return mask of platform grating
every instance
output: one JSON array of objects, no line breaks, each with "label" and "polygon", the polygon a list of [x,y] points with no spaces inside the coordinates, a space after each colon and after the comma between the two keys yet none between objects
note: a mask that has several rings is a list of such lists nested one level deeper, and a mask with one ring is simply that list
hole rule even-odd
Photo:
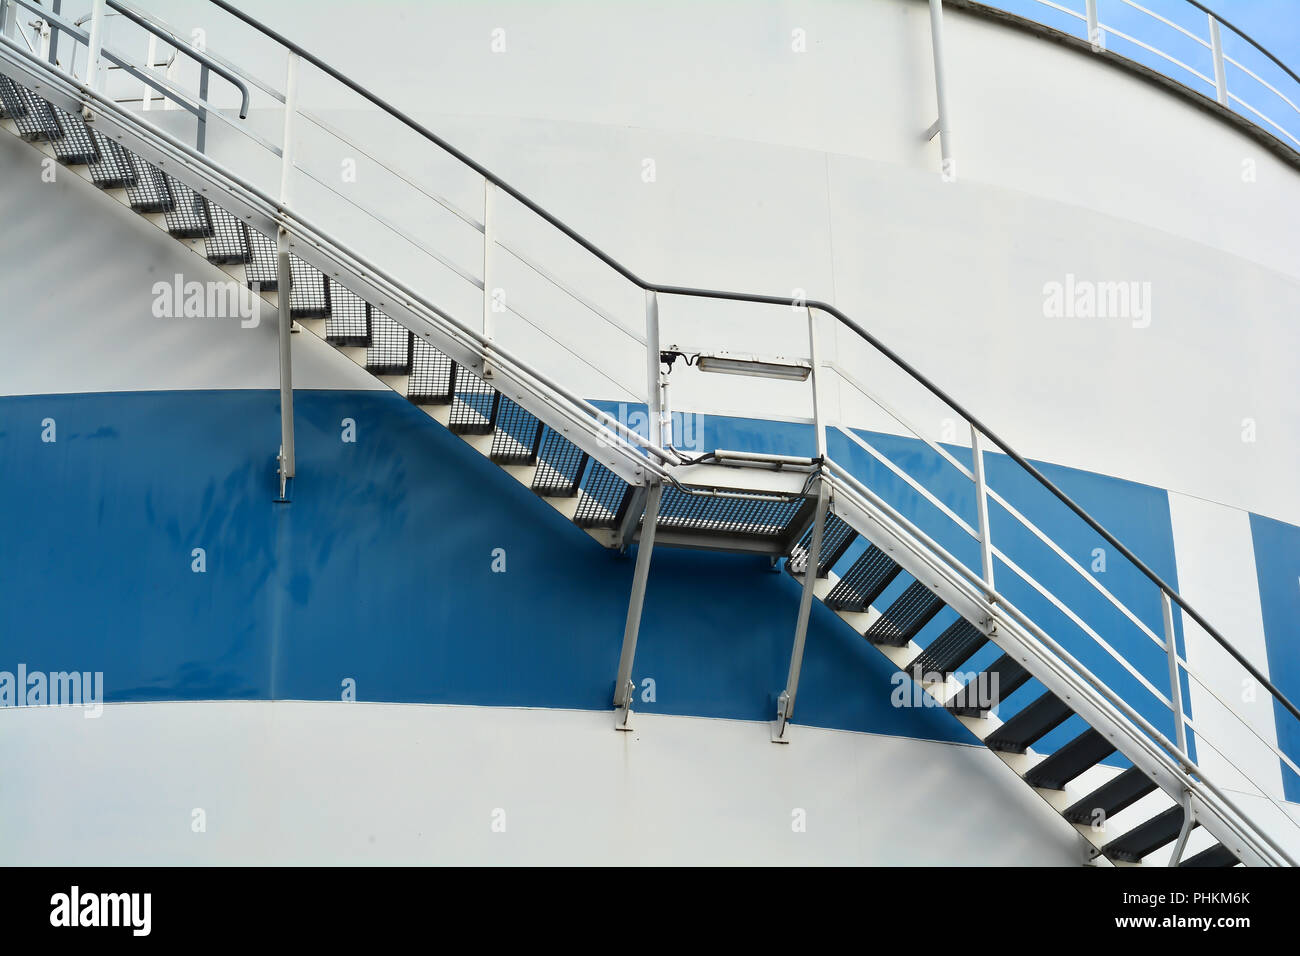
[{"label": "platform grating", "polygon": [[664,488],[658,521],[659,528],[726,534],[769,537],[783,534],[806,500],[803,496],[772,495],[752,493],[720,492],[701,489],[693,491],[671,485]]}]

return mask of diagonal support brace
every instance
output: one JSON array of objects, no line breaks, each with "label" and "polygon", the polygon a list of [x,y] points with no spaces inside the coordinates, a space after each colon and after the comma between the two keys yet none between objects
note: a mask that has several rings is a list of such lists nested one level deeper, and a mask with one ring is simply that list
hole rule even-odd
[{"label": "diagonal support brace", "polygon": [[656,482],[649,487],[634,571],[633,583],[614,693],[615,728],[624,731],[631,730],[631,704],[634,688],[631,676],[655,536],[662,492],[662,483]]},{"label": "diagonal support brace", "polygon": [[796,625],[794,642],[786,685],[778,698],[776,719],[771,723],[771,740],[776,743],[789,743],[788,728],[793,711],[799,682],[808,626],[821,555],[829,498],[828,484],[819,478],[816,509],[809,548],[804,556],[803,587]]}]

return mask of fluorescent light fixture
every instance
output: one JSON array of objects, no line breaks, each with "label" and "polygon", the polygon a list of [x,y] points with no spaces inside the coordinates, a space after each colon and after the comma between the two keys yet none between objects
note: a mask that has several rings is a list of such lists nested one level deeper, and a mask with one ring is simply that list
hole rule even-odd
[{"label": "fluorescent light fixture", "polygon": [[724,352],[710,355],[701,353],[696,364],[701,371],[707,372],[799,381],[807,380],[811,371],[810,362],[777,358],[766,358],[749,355],[735,355]]}]

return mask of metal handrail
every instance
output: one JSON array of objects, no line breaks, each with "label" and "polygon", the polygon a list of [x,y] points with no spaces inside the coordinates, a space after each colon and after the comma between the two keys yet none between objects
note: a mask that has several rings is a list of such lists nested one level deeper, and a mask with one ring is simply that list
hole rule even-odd
[{"label": "metal handrail", "polygon": [[[207,0],[214,5],[273,40],[442,149],[524,206],[620,275],[644,291],[667,295],[782,306],[794,305],[789,296],[775,296],[668,285],[647,281],[591,240],[424,125],[284,36],[225,0]],[[1005,441],[925,375],[834,305],[818,300],[806,300],[797,304],[829,314],[865,341],[966,420],[1106,541],[1174,602],[1287,710],[1300,721],[1300,709],[1190,604],[1103,525]]]}]

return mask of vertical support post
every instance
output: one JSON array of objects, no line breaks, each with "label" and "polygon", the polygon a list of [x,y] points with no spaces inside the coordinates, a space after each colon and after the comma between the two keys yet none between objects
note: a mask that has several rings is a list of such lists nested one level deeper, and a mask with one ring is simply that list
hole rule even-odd
[{"label": "vertical support post", "polygon": [[[57,66],[57,59],[59,35],[60,31],[56,25],[50,24],[52,32],[49,49],[48,60],[51,64]],[[57,16],[61,14],[62,0],[52,0],[51,7],[53,14]],[[0,24],[3,24],[3,16],[0,12]],[[75,41],[73,47],[75,50]]]},{"label": "vertical support post", "polygon": [[820,384],[820,374],[819,355],[816,326],[818,317],[811,307],[807,307],[810,363],[811,367],[810,378],[812,397],[812,408],[816,439],[817,457],[824,460],[827,456],[827,436],[825,423],[822,417],[822,404],[819,390]]},{"label": "vertical support post", "polygon": [[645,293],[646,311],[645,328],[647,371],[647,414],[650,433],[648,439],[660,449],[671,443],[671,417],[665,423],[663,416],[664,407],[661,398],[661,389],[666,387],[666,380],[661,379],[661,352],[657,292],[648,289]]},{"label": "vertical support post", "polygon": [[[281,427],[282,439],[279,457],[280,469],[280,501],[288,501],[289,483],[296,474],[296,461],[294,441],[291,335],[292,329],[291,302],[292,279],[288,232],[282,223],[277,230],[278,345],[279,349]],[[282,163],[280,193],[280,205],[282,209],[288,206],[293,162],[293,137],[296,102],[298,55],[290,51],[287,64],[282,145]]]},{"label": "vertical support post", "polygon": [[649,487],[634,573],[633,582],[614,692],[615,728],[624,731],[631,730],[631,705],[634,687],[631,677],[656,531],[662,492],[662,482],[654,481]]},{"label": "vertical support post", "polygon": [[13,10],[10,6],[7,0],[0,0],[0,35],[8,36],[12,23],[12,16]]},{"label": "vertical support post", "polygon": [[1187,753],[1186,731],[1174,623],[1172,602],[1168,592],[1161,590],[1162,614],[1170,680],[1170,696],[1175,722],[1175,741],[1180,751]]},{"label": "vertical support post", "polygon": [[938,118],[931,128],[930,136],[931,140],[935,133],[939,134],[942,162],[942,174],[945,181],[956,180],[950,117],[950,106],[947,95],[942,0],[929,0],[929,8]]},{"label": "vertical support post", "polygon": [[1229,107],[1229,102],[1226,78],[1226,69],[1219,21],[1210,13],[1208,18],[1211,49],[1213,61],[1216,95],[1218,103],[1225,107]]},{"label": "vertical support post", "polygon": [[[92,92],[99,92],[99,78],[101,54],[106,17],[106,0],[92,0],[92,6],[88,44],[87,64],[85,82]],[[89,112],[88,106],[86,110],[87,116]]]},{"label": "vertical support post", "polygon": [[52,33],[50,23],[42,17],[36,21],[38,33],[38,42],[39,48],[37,52],[38,57],[43,60],[48,60],[50,55],[51,37]]},{"label": "vertical support post", "polygon": [[1104,40],[1100,25],[1097,0],[1085,0],[1085,17],[1087,33],[1087,39],[1092,48],[1093,52],[1101,52],[1105,47]]},{"label": "vertical support post", "polygon": [[1183,799],[1184,819],[1180,832],[1168,863],[1169,867],[1176,867],[1180,864],[1194,821],[1194,812],[1191,802],[1191,795],[1189,791],[1184,791]]},{"label": "vertical support post", "polygon": [[[209,69],[205,63],[200,68],[199,98],[199,110],[197,120],[196,150],[201,153],[205,153],[207,122],[207,112],[205,104],[208,96],[209,78]],[[290,70],[294,70],[292,63],[296,63],[297,55],[290,53],[292,59]],[[286,123],[289,113],[289,108],[286,101]]]},{"label": "vertical support post", "polygon": [[993,603],[994,571],[989,522],[987,485],[985,475],[981,436],[973,424],[971,430],[973,471],[975,476],[977,513],[980,537],[980,545],[983,583],[987,586],[986,599]]},{"label": "vertical support post", "polygon": [[[490,341],[493,337],[492,328],[492,272],[491,265],[493,248],[495,244],[494,212],[496,185],[485,177],[484,182],[483,231],[483,311],[482,320],[484,336]],[[485,352],[483,363],[482,377],[487,379],[492,377],[492,371],[487,353]]]},{"label": "vertical support post", "polygon": [[[157,55],[157,37],[150,33],[147,48],[147,57],[145,67],[145,72],[152,73]],[[142,82],[142,97],[141,108],[143,112],[151,110],[154,91],[149,84]]]},{"label": "vertical support post", "polygon": [[776,743],[790,743],[787,734],[788,724],[794,709],[806,641],[807,631],[820,561],[829,496],[828,486],[824,479],[818,479],[818,496],[812,532],[803,575],[803,587],[798,613],[790,664],[785,688],[778,697],[776,718],[771,725],[771,740]]}]

